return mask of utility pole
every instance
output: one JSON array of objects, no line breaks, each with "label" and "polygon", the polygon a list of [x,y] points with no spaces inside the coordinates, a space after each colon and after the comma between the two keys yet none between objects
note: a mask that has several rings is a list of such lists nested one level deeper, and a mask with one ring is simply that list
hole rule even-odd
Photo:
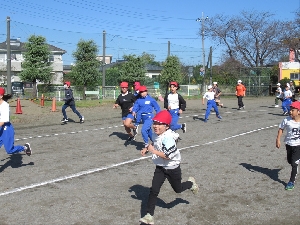
[{"label": "utility pole", "polygon": [[212,84],[212,45],[210,48],[210,84]]},{"label": "utility pole", "polygon": [[[202,43],[202,61],[203,68],[202,70],[204,78],[205,76],[205,54],[204,39],[204,34],[205,30],[204,25],[205,20],[209,18],[208,17],[204,18],[204,14],[202,11],[202,16],[201,18],[197,18],[196,20],[197,22],[201,22],[201,27]],[[205,81],[203,78],[203,84],[205,87]]]},{"label": "utility pole", "polygon": [[168,41],[168,55],[167,55],[169,58],[170,54],[170,41]]},{"label": "utility pole", "polygon": [[7,94],[12,94],[11,91],[12,88],[11,83],[11,57],[10,40],[10,18],[11,17],[7,16],[7,38],[6,42],[7,46]]},{"label": "utility pole", "polygon": [[104,99],[105,93],[105,56],[106,42],[105,44],[106,37],[106,33],[104,29],[103,34],[103,52],[102,65],[103,63],[102,68],[102,99]]}]

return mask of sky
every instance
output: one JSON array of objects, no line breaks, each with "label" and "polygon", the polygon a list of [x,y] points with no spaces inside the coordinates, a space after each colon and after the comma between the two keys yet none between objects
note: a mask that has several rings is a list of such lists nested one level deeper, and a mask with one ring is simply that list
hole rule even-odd
[{"label": "sky", "polygon": [[[7,16],[10,16],[10,38],[20,38],[21,42],[26,42],[31,34],[40,35],[45,37],[48,43],[67,51],[63,56],[63,65],[69,65],[75,62],[72,54],[76,49],[79,40],[94,40],[98,47],[99,55],[103,55],[103,34],[105,30],[105,55],[112,55],[113,62],[125,55],[134,54],[138,56],[144,52],[155,55],[155,61],[164,61],[168,53],[168,41],[170,41],[170,53],[179,57],[180,61],[186,65],[192,65],[202,64],[202,39],[199,33],[201,22],[197,22],[196,18],[209,18],[218,14],[229,15],[239,15],[242,10],[251,11],[268,12],[274,14],[274,19],[294,21],[295,12],[300,10],[300,0],[291,0],[287,1],[277,0],[218,0],[210,1],[196,0],[174,1],[158,0],[111,0],[107,1],[97,0],[53,0],[49,1],[31,0],[9,0],[1,3],[0,14],[0,42],[5,41],[7,36]],[[223,47],[217,45],[205,37],[204,46],[206,60],[209,53],[209,47],[213,48],[213,64],[220,62]]]}]

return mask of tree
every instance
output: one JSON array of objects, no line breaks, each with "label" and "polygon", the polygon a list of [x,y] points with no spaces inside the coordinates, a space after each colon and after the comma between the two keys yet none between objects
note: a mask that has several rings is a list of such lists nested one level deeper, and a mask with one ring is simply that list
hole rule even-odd
[{"label": "tree", "polygon": [[101,62],[95,57],[97,57],[98,49],[96,43],[92,40],[90,40],[86,41],[81,39],[78,43],[76,51],[73,52],[73,56],[75,59],[75,64],[72,68],[70,74],[76,85],[83,85],[83,99],[86,99],[85,93],[87,86],[93,86],[97,83],[100,78],[100,73],[99,69],[101,65]]},{"label": "tree", "polygon": [[145,73],[147,72],[145,68],[145,60],[141,59],[142,58],[135,56],[137,55],[127,55],[123,56],[123,58],[126,62],[120,65],[120,76],[118,82],[125,81],[131,83],[129,84],[133,84],[136,81],[138,81],[142,83],[145,81]]},{"label": "tree", "polygon": [[284,22],[271,19],[273,15],[267,12],[260,12],[254,11],[252,12],[242,11],[239,16],[228,17],[223,15],[217,15],[206,22],[205,27],[206,35],[218,43],[226,47],[227,54],[230,58],[234,58],[246,66],[255,67],[263,66],[276,59],[284,52],[286,52],[286,46],[281,42],[291,35],[292,29],[289,22]]},{"label": "tree", "polygon": [[163,65],[163,69],[161,73],[160,80],[160,82],[161,86],[166,88],[166,92],[167,94],[169,84],[171,81],[175,81],[179,83],[181,83],[183,79],[181,71],[181,64],[179,58],[176,56],[168,56],[166,60]]},{"label": "tree", "polygon": [[26,51],[24,53],[24,62],[22,62],[22,70],[19,75],[23,81],[29,81],[33,83],[33,89],[32,98],[36,98],[37,93],[36,86],[37,80],[41,82],[47,83],[51,81],[52,77],[52,68],[49,59],[51,53],[48,45],[45,38],[41,36],[31,35],[28,40],[29,41],[25,43],[24,47]]}]

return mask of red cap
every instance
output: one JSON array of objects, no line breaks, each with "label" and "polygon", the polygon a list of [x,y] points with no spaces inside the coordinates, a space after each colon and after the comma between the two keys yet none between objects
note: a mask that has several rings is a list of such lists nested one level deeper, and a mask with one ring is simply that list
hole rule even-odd
[{"label": "red cap", "polygon": [[165,124],[170,125],[172,119],[171,114],[166,110],[162,110],[164,111],[161,111],[155,115],[155,116],[152,120],[157,122]]},{"label": "red cap", "polygon": [[121,88],[128,88],[128,82],[121,82],[120,85]]},{"label": "red cap", "polygon": [[173,85],[176,87],[178,87],[178,83],[174,81],[172,81],[171,83],[170,81],[170,86]]},{"label": "red cap", "polygon": [[147,91],[147,87],[145,86],[140,86],[138,90],[140,91],[138,92],[142,92]]},{"label": "red cap", "polygon": [[5,94],[5,89],[1,87],[0,88],[0,95],[4,96],[3,95]]},{"label": "red cap", "polygon": [[141,82],[136,81],[135,83],[134,81],[135,91],[138,91],[140,86],[141,86],[140,83]]},{"label": "red cap", "polygon": [[66,85],[70,87],[71,84],[70,81],[66,81],[65,80],[64,84],[68,84]]},{"label": "red cap", "polygon": [[289,106],[295,108],[299,110],[300,110],[300,102],[298,101],[296,101],[294,102]]}]

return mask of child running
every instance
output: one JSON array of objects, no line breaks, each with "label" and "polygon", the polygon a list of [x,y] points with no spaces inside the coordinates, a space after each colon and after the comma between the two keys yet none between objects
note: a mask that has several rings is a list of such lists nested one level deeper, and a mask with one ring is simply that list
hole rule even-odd
[{"label": "child running", "polygon": [[61,123],[65,123],[68,122],[68,118],[66,112],[66,108],[69,107],[70,107],[75,114],[79,117],[80,121],[80,123],[82,123],[84,122],[84,118],[77,110],[75,106],[75,101],[73,96],[73,92],[71,88],[70,87],[71,83],[69,81],[65,81],[64,84],[65,92],[65,96],[64,100],[65,102],[63,106],[62,107],[62,112],[64,117],[61,121]]},{"label": "child running", "polygon": [[281,101],[282,99],[282,90],[280,86],[282,85],[279,83],[277,83],[276,95],[275,102],[275,106],[273,107],[279,107],[278,103],[280,98]]},{"label": "child running", "polygon": [[204,100],[206,97],[207,101],[207,108],[206,110],[204,122],[207,122],[208,119],[210,114],[211,108],[215,108],[214,109],[216,113],[216,117],[220,119],[222,119],[222,118],[219,113],[218,108],[214,99],[215,94],[212,90],[212,86],[210,85],[208,85],[208,90],[203,96],[202,101],[202,105],[204,105]]},{"label": "child running", "polygon": [[282,104],[283,114],[281,115],[288,115],[290,112],[290,106],[292,102],[292,92],[288,89],[290,89],[290,85],[287,83],[285,87],[285,89],[282,95],[283,95],[283,100]]},{"label": "child running", "polygon": [[143,124],[141,131],[142,137],[144,141],[145,149],[149,144],[149,138],[152,142],[152,127],[151,129],[152,123],[152,119],[154,115],[153,112],[153,108],[157,114],[160,110],[160,107],[156,101],[155,99],[148,95],[147,88],[146,86],[140,86],[139,89],[139,97],[136,101],[133,107],[132,112],[133,116],[136,116],[136,121],[135,126],[138,127],[140,122],[144,123]]},{"label": "child running", "polygon": [[291,104],[290,116],[289,116],[284,119],[283,120],[279,126],[278,134],[276,140],[276,148],[280,148],[281,144],[280,139],[283,133],[283,132],[285,128],[287,132],[284,141],[286,145],[287,161],[290,165],[291,165],[292,169],[289,181],[284,189],[288,190],[292,190],[294,188],[295,180],[297,175],[299,162],[300,160],[300,101],[296,101]]},{"label": "child running", "polygon": [[[134,95],[130,92],[128,92],[128,82],[122,82],[120,83],[121,93],[116,100],[114,106],[113,104],[113,108],[118,108],[116,107],[120,106],[122,110],[122,117],[123,123],[125,130],[129,136],[129,137],[126,142],[130,142],[133,141],[137,133],[137,129],[136,128],[132,123],[134,117],[132,114],[132,108],[134,103],[136,99]],[[133,133],[131,133],[131,129],[133,129]]]},{"label": "child running", "polygon": [[23,146],[18,145],[14,147],[14,135],[15,133],[13,125],[10,123],[9,118],[9,104],[3,99],[8,99],[7,96],[4,96],[6,90],[0,87],[0,148],[3,144],[7,154],[13,154],[18,153],[24,151],[29,157],[32,153],[32,151],[29,143],[27,143]]},{"label": "child running", "polygon": [[182,112],[185,111],[186,106],[186,102],[181,95],[177,93],[177,89],[178,91],[180,87],[178,83],[174,81],[172,81],[169,86],[170,88],[170,93],[167,94],[164,99],[164,108],[166,108],[170,113],[172,117],[172,121],[170,125],[171,130],[175,131],[179,129],[182,129],[184,134],[186,131],[186,123],[181,124],[178,124],[179,117]]},{"label": "child running", "polygon": [[156,114],[156,115],[153,119],[153,126],[154,132],[153,137],[154,143],[147,146],[147,148],[142,150],[141,153],[144,156],[148,151],[152,153],[152,160],[156,167],[155,169],[147,205],[147,214],[138,221],[147,224],[154,224],[154,212],[157,201],[157,197],[164,182],[166,178],[167,179],[176,193],[180,193],[190,188],[193,194],[197,194],[199,189],[198,185],[193,177],[189,177],[188,181],[182,182],[180,163],[181,161],[181,155],[179,150],[177,149],[174,134],[174,132],[169,128],[172,118],[170,114],[166,109]]}]

